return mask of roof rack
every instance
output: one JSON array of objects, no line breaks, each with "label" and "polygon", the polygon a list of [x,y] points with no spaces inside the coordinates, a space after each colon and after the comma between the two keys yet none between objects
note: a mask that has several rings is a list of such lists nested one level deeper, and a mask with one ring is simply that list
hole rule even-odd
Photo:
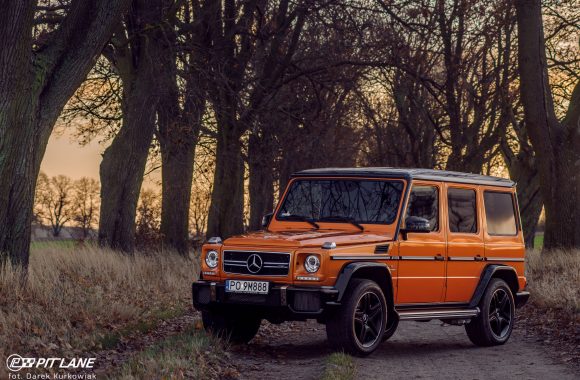
[{"label": "roof rack", "polygon": [[324,168],[303,170],[292,174],[292,177],[331,177],[333,176],[346,177],[389,178],[403,178],[409,180],[428,180],[446,182],[485,185],[504,187],[515,187],[515,182],[509,179],[491,176],[487,176],[478,174],[439,170],[414,168],[409,169],[385,167],[372,167],[362,168]]}]

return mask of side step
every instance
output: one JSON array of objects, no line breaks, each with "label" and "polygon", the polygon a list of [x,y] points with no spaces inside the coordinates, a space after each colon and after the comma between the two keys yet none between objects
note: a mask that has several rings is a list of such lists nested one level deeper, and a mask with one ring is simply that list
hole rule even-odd
[{"label": "side step", "polygon": [[438,309],[432,309],[410,310],[398,311],[399,318],[401,321],[406,320],[418,320],[441,319],[456,319],[469,318],[476,317],[480,312],[480,308],[475,308],[473,309],[448,309],[444,310]]}]

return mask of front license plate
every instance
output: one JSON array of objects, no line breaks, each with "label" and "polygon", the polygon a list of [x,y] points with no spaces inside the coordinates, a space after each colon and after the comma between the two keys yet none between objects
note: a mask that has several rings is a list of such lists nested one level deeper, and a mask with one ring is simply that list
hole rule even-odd
[{"label": "front license plate", "polygon": [[226,280],[226,287],[225,285],[226,292],[242,293],[261,294],[268,294],[269,287],[269,283],[264,281],[258,281],[236,280]]}]

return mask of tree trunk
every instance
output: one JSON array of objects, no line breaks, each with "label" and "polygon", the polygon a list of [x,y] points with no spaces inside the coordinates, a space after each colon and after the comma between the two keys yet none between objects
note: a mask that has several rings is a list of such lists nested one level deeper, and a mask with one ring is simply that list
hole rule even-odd
[{"label": "tree trunk", "polygon": [[512,162],[508,164],[510,178],[516,182],[518,186],[517,196],[518,200],[522,225],[526,247],[529,248],[534,248],[534,239],[539,219],[543,206],[540,190],[540,179],[532,160],[524,158],[520,153]]},{"label": "tree trunk", "polygon": [[520,87],[522,103],[524,107],[524,118],[526,127],[536,154],[540,176],[541,191],[544,201],[546,216],[546,228],[544,238],[544,249],[562,248],[567,249],[580,247],[580,149],[580,127],[580,82],[575,87],[565,119],[561,123],[556,119],[548,77],[540,0],[519,0],[515,2],[518,22],[518,40],[519,54],[518,59],[521,83]]},{"label": "tree trunk", "polygon": [[119,72],[123,83],[123,122],[122,127],[110,146],[105,151],[100,168],[101,188],[101,206],[99,226],[99,244],[131,253],[135,247],[135,217],[147,159],[155,128],[155,119],[159,97],[157,82],[160,67],[158,60],[162,51],[161,46],[164,36],[160,27],[163,20],[162,0],[144,2],[135,1],[128,16],[127,31],[121,30],[114,35],[116,39],[126,39],[114,53],[105,52],[107,57]]},{"label": "tree trunk", "polygon": [[195,155],[195,143],[192,138],[191,142],[178,144],[165,143],[161,144],[162,168],[162,201],[161,232],[163,236],[164,245],[168,248],[174,249],[180,254],[184,256],[188,254],[189,227],[189,213],[192,187],[193,171],[193,166]]},{"label": "tree trunk", "polygon": [[262,228],[262,217],[273,210],[274,194],[273,152],[269,149],[272,145],[270,141],[266,136],[253,133],[249,139],[248,159],[249,167],[249,184],[250,206],[250,215],[249,230],[257,230]]},{"label": "tree trunk", "polygon": [[244,232],[243,220],[244,198],[244,165],[241,148],[240,135],[236,132],[234,128],[228,128],[220,126],[220,130],[217,142],[215,175],[208,220],[208,227],[207,236],[218,236],[225,238]]},{"label": "tree trunk", "polygon": [[133,252],[135,244],[135,224],[136,210],[142,184],[147,158],[155,127],[155,113],[156,93],[150,79],[145,76],[135,83],[136,87],[126,99],[123,116],[124,120],[121,129],[110,146],[105,151],[100,168],[101,190],[101,206],[99,226],[99,241],[101,245],[128,252]]},{"label": "tree trunk", "polygon": [[[176,250],[180,254],[186,256],[189,252],[189,217],[195,155],[205,108],[205,79],[198,69],[203,53],[199,51],[203,46],[204,29],[199,25],[192,33],[192,50],[188,58],[193,61],[182,76],[185,80],[184,89],[181,93],[177,82],[178,74],[177,66],[178,56],[176,49],[177,43],[174,31],[166,27],[163,53],[159,58],[163,68],[159,80],[159,92],[161,97],[158,109],[158,130],[157,134],[160,145],[162,164],[162,208],[160,229],[165,247]],[[171,19],[168,25],[174,25],[177,20]],[[183,99],[183,107],[180,106],[180,95]]]},{"label": "tree trunk", "polygon": [[165,89],[175,89],[162,98],[159,109],[159,130],[158,135],[160,143],[162,162],[162,200],[161,231],[164,243],[169,248],[174,249],[182,255],[188,255],[189,229],[189,215],[194,165],[196,147],[199,137],[202,116],[204,111],[204,100],[190,92],[196,92],[195,83],[188,83],[187,98],[182,116],[181,114],[176,83],[174,87],[170,85]]},{"label": "tree trunk", "polygon": [[23,1],[3,2],[0,17],[0,178],[4,179],[0,183],[0,265],[8,259],[14,264],[27,268],[28,264],[35,188],[40,166],[50,134],[63,107],[85,78],[112,32],[114,26],[130,4],[128,0],[119,1],[105,0],[89,2],[72,2],[66,16],[52,36],[48,45],[41,46],[33,53],[32,29],[36,1]]}]

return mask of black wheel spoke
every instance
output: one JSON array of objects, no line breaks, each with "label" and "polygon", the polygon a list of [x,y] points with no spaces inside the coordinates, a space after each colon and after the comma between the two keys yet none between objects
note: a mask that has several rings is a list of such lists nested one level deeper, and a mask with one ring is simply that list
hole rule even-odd
[{"label": "black wheel spoke", "polygon": [[501,288],[495,291],[491,299],[489,307],[489,322],[492,332],[499,338],[505,337],[508,332],[512,317],[512,309],[511,300],[506,290]]},{"label": "black wheel spoke", "polygon": [[360,297],[354,313],[354,330],[355,336],[361,346],[370,347],[376,343],[383,328],[383,317],[384,319],[383,305],[378,295],[371,291],[369,291]]},{"label": "black wheel spoke", "polygon": [[370,308],[369,312],[368,314],[370,319],[372,319],[382,312],[382,308],[379,302],[377,304]]},{"label": "black wheel spoke", "polygon": [[365,339],[367,334],[367,329],[368,329],[366,325],[363,325],[361,329],[359,337],[359,341],[363,344],[365,343]]}]

